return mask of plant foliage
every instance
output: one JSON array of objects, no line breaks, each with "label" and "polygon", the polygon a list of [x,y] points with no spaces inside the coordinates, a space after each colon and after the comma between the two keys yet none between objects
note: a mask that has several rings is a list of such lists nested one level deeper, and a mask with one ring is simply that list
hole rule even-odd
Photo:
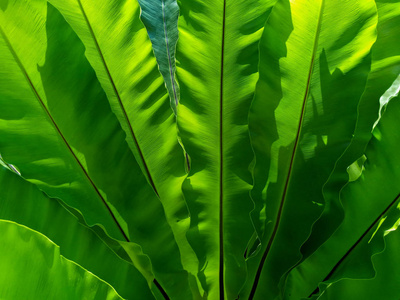
[{"label": "plant foliage", "polygon": [[400,157],[398,149],[400,117],[400,2],[392,0],[25,0],[0,0],[0,299],[218,299],[222,300],[309,299],[397,299],[400,292],[398,250],[400,238],[396,231],[400,223]]}]

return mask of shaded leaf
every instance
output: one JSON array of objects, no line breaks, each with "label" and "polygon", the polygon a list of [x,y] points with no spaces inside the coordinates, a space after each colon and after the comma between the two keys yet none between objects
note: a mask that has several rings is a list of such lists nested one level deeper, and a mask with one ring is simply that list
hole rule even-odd
[{"label": "shaded leaf", "polygon": [[383,250],[383,237],[387,231],[391,229],[400,217],[398,206],[400,191],[398,185],[400,178],[399,162],[400,158],[397,149],[397,144],[399,140],[399,132],[395,129],[399,127],[400,102],[399,96],[390,102],[386,111],[379,124],[373,132],[374,136],[371,140],[366,151],[367,160],[364,165],[365,169],[357,181],[349,183],[343,190],[341,194],[341,201],[346,212],[343,222],[330,238],[310,256],[289,274],[287,292],[294,300],[312,295],[318,296],[317,286],[321,282],[326,282],[320,286],[322,292],[327,284],[333,283],[343,278],[371,278],[375,276],[370,257]]},{"label": "shaded leaf", "polygon": [[[100,225],[114,239],[138,243],[152,259],[151,266],[148,257],[142,255],[138,259],[146,263],[137,266],[151,283],[153,279],[150,266],[167,291],[175,290],[184,297],[183,291],[187,285],[187,274],[182,269],[179,252],[170,227],[167,223],[162,206],[151,188],[148,184],[125,141],[125,133],[121,128],[93,71],[83,54],[84,47],[60,14],[50,5],[46,14],[46,1],[12,1],[4,12],[0,12],[1,38],[0,42],[1,62],[4,67],[0,71],[0,104],[2,108],[0,115],[0,149],[5,160],[19,167],[23,177],[37,185],[51,197],[57,197],[80,212],[89,226]],[[158,251],[161,246],[164,252]]]},{"label": "shaded leaf", "polygon": [[20,177],[0,167],[0,219],[6,219],[28,227],[46,236],[59,246],[61,255],[73,261],[113,286],[123,298],[132,299],[139,295],[144,299],[151,299],[152,295],[144,278],[132,265],[116,256],[108,246],[90,229],[78,223],[77,219],[67,211],[63,207],[56,199],[49,198],[39,191],[36,186],[27,182]]},{"label": "shaded leaf", "polygon": [[344,170],[362,155],[371,137],[372,129],[378,118],[378,112],[382,101],[387,101],[392,95],[396,93],[395,89],[399,86],[398,79],[396,79],[400,73],[400,36],[397,34],[400,30],[400,3],[396,2],[376,1],[378,12],[377,41],[372,48],[372,59],[371,72],[369,73],[366,88],[359,103],[357,123],[351,143],[337,162],[334,170],[324,188],[324,197],[327,203],[324,213],[315,225],[311,236],[302,248],[302,252],[306,256],[310,254],[331,235],[343,219],[343,210],[339,198],[339,191],[348,182],[348,177]]},{"label": "shaded leaf", "polygon": [[256,158],[252,196],[256,204],[252,217],[261,241],[262,248],[257,257],[248,260],[249,276],[248,284],[240,297],[252,299],[275,299],[280,293],[281,278],[302,258],[300,248],[309,235],[313,224],[321,214],[324,202],[322,189],[334,167],[337,160],[351,141],[357,117],[357,106],[364,90],[370,66],[370,50],[376,38],[377,15],[374,1],[349,0],[337,1],[292,1],[277,1],[267,22],[261,42],[260,77],[250,112],[249,127]]}]

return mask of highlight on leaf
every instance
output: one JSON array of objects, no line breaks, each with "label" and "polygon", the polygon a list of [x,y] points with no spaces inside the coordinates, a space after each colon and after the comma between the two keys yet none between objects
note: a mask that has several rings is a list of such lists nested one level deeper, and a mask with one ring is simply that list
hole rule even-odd
[{"label": "highlight on leaf", "polygon": [[398,300],[400,200],[400,132],[400,1],[380,0],[0,0],[0,283],[0,299],[17,299],[264,300],[337,299]]}]

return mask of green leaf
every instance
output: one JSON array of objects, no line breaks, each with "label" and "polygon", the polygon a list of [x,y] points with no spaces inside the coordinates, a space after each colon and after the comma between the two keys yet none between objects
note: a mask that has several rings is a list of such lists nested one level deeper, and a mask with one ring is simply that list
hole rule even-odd
[{"label": "green leaf", "polygon": [[276,1],[223,1],[205,1],[181,0],[180,5],[180,15],[178,24],[179,38],[177,49],[177,76],[181,91],[181,99],[178,108],[178,125],[182,140],[191,161],[191,169],[183,187],[191,218],[188,238],[200,261],[199,278],[209,299],[235,299],[247,277],[244,256],[247,244],[254,232],[249,215],[253,205],[249,196],[252,180],[248,167],[252,158],[247,126],[247,112],[252,99],[258,74],[258,42],[271,7]]},{"label": "green leaf", "polygon": [[266,25],[260,44],[260,78],[257,84],[256,93],[250,112],[249,127],[256,158],[252,196],[256,204],[252,217],[261,241],[261,251],[256,257],[248,260],[249,280],[240,298],[259,299],[273,299],[279,295],[281,277],[301,259],[300,247],[308,237],[312,226],[321,213],[324,202],[322,189],[334,167],[335,163],[351,141],[357,117],[357,107],[365,86],[370,66],[370,50],[376,38],[375,32],[377,19],[374,1],[349,0],[338,1],[322,0],[308,1],[298,0],[294,1],[280,0],[274,7]]},{"label": "green leaf", "polygon": [[[143,252],[150,257],[153,270],[165,290],[172,294],[176,293],[187,299],[189,292],[187,288],[187,273],[182,270],[179,251],[170,227],[167,223],[162,206],[143,175],[125,140],[125,134],[111,110],[106,97],[92,69],[85,58],[83,45],[59,13],[50,5],[46,14],[46,1],[10,1],[5,11],[0,11],[1,37],[0,41],[1,65],[5,67],[0,70],[0,148],[5,161],[17,166],[24,178],[34,183],[50,196],[58,198],[81,213],[89,226],[99,225],[114,239],[137,243],[143,248]],[[147,263],[136,266],[143,271],[151,268],[149,258],[141,256],[141,261]],[[154,278],[150,271],[145,274],[149,282]]]},{"label": "green leaf", "polygon": [[138,0],[142,10],[141,13],[141,19],[146,27],[148,33],[152,43],[154,52],[159,66],[160,71],[163,76],[170,98],[171,106],[176,114],[177,108],[179,101],[179,87],[176,80],[175,75],[176,70],[175,57],[176,46],[178,38],[178,30],[177,25],[179,12],[179,8],[176,0]]},{"label": "green leaf", "polygon": [[[313,252],[317,248],[329,237],[338,226],[343,219],[343,209],[340,202],[339,195],[339,190],[348,182],[348,175],[343,171],[363,154],[371,136],[372,129],[378,117],[380,102],[388,100],[395,91],[391,92],[389,89],[399,87],[398,83],[400,70],[400,36],[397,34],[400,30],[400,2],[376,1],[378,12],[377,41],[372,48],[372,64],[366,87],[359,104],[358,111],[358,119],[351,143],[344,153],[337,162],[334,170],[324,188],[324,198],[328,204],[325,208],[324,213],[315,225],[311,237],[302,248],[302,252],[306,256]],[[389,93],[385,96],[387,89]]]},{"label": "green leaf", "polygon": [[194,273],[198,267],[194,253],[189,246],[185,235],[189,225],[188,212],[181,190],[181,186],[185,176],[185,158],[181,147],[178,142],[175,117],[169,106],[168,94],[153,54],[152,45],[145,28],[139,18],[140,7],[136,0],[121,1],[117,0],[103,0],[99,1],[87,0],[49,0],[59,10],[77,34],[85,46],[87,57],[107,95],[111,108],[116,115],[126,135],[126,139],[148,181],[161,200],[168,220],[184,258],[183,263],[185,268]]},{"label": "green leaf", "polygon": [[[43,292],[68,290],[70,279],[78,289],[60,296],[73,299],[118,297],[131,299],[184,300],[265,300],[317,298],[358,299],[354,291],[348,291],[350,277],[363,298],[397,298],[396,259],[390,262],[396,250],[383,249],[397,233],[400,222],[398,133],[400,77],[400,2],[395,0],[26,0],[0,0],[0,268],[6,264],[6,287],[0,286],[0,298],[29,299],[36,295],[18,295],[27,286]],[[11,247],[1,220],[45,241],[46,246],[18,247],[37,238],[21,239],[13,230]],[[44,260],[48,257],[76,266],[73,277],[61,270],[59,279]],[[26,271],[21,277],[10,269],[26,253],[19,268]],[[389,272],[382,277],[374,277],[375,269]],[[82,286],[88,277],[93,277],[94,286]],[[37,295],[37,299],[60,298],[56,295]],[[361,280],[370,279],[371,287],[360,284]],[[35,274],[40,274],[32,280],[23,278]],[[2,259],[1,249],[9,252]],[[179,24],[179,41],[175,50]]]},{"label": "green leaf", "polygon": [[400,257],[398,254],[398,250],[400,246],[400,237],[399,231],[385,238],[386,248],[383,253],[373,257],[373,261],[376,272],[376,276],[371,280],[358,280],[344,279],[330,286],[318,300],[357,299],[378,299],[397,300],[400,293],[400,286],[399,282],[400,274]]},{"label": "green leaf", "polygon": [[7,169],[20,175],[19,171],[13,166],[9,164],[6,163],[1,156],[1,153],[0,155],[0,165]]},{"label": "green leaf", "polygon": [[93,231],[79,223],[77,219],[67,211],[63,207],[56,199],[51,199],[38,190],[36,186],[27,182],[19,176],[8,171],[4,168],[0,168],[0,219],[6,219],[28,227],[46,236],[60,247],[60,254],[66,258],[73,261],[113,286],[123,298],[134,299],[138,294],[143,299],[151,299],[152,295],[144,278],[132,265],[116,256],[113,252]]},{"label": "green leaf", "polygon": [[400,98],[398,97],[390,102],[386,111],[379,124],[373,132],[374,136],[369,143],[366,153],[365,169],[359,179],[346,185],[341,194],[341,200],[346,213],[343,222],[333,235],[308,258],[292,271],[289,276],[286,294],[291,294],[292,299],[298,299],[318,293],[317,285],[321,282],[326,282],[320,286],[323,291],[326,284],[333,283],[343,278],[371,278],[375,275],[371,260],[371,256],[383,251],[383,238],[398,220],[400,216],[398,208],[400,190],[397,183],[400,179],[400,174],[398,166],[400,162],[400,157],[397,150],[400,136],[398,132],[400,109]]},{"label": "green leaf", "polygon": [[2,234],[2,241],[0,244],[0,267],[2,271],[0,274],[0,280],[2,283],[0,287],[0,297],[4,299],[94,299],[122,299],[111,286],[73,262],[68,260],[60,254],[60,248],[43,235],[24,226],[8,221],[0,220],[0,231]]}]

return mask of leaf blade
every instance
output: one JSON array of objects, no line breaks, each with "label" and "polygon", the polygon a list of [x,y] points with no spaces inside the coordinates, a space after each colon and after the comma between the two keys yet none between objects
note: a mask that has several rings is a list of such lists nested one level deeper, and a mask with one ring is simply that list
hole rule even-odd
[{"label": "leaf blade", "polygon": [[153,49],[159,66],[160,71],[164,78],[165,84],[169,93],[172,108],[176,114],[179,101],[179,88],[175,76],[176,69],[175,60],[175,55],[176,45],[178,38],[178,31],[177,24],[179,13],[179,8],[176,0],[161,0],[157,1],[139,0],[142,10],[141,15],[141,19],[145,25],[153,45]]},{"label": "leaf blade", "polygon": [[[375,40],[374,29],[376,22],[373,2],[344,1],[339,8],[330,1],[279,1],[274,7],[260,43],[261,52],[260,75],[250,113],[250,132],[256,159],[254,174],[255,183],[252,193],[257,208],[251,214],[261,240],[262,250],[258,257],[248,260],[251,287],[247,286],[242,297],[277,297],[281,285],[280,278],[301,259],[300,247],[308,237],[312,225],[319,216],[324,201],[321,191],[336,161],[350,142],[356,120],[358,102],[363,92],[369,68],[369,51]],[[353,24],[357,24],[356,29],[349,31]],[[352,55],[347,53],[351,47]],[[332,23],[341,25],[332,27]]]},{"label": "leaf blade", "polygon": [[177,117],[179,130],[184,146],[190,157],[191,165],[190,173],[183,185],[183,189],[191,217],[191,226],[188,232],[188,238],[200,261],[199,277],[205,291],[210,298],[236,298],[246,277],[244,255],[247,243],[254,231],[248,215],[253,205],[249,195],[252,178],[248,168],[252,158],[247,129],[247,111],[252,98],[257,77],[258,51],[258,42],[269,11],[275,1],[248,1],[244,2],[224,1],[184,1],[179,1],[180,15],[178,23],[179,37],[177,48],[177,77],[180,87],[181,98]]},{"label": "leaf blade", "polygon": [[[1,258],[0,263],[2,270],[7,270],[10,272],[2,272],[1,279],[3,283],[0,288],[0,296],[7,298],[26,298],[37,299],[50,298],[65,299],[82,298],[122,299],[111,286],[73,262],[66,259],[60,255],[58,247],[44,236],[24,226],[8,221],[0,220],[0,229],[3,241],[0,246]],[[21,281],[25,283],[22,286]]]},{"label": "leaf blade", "polygon": [[[29,228],[46,236],[60,247],[60,254],[66,258],[73,261],[113,286],[123,298],[132,299],[135,295],[139,295],[145,299],[151,299],[152,295],[144,278],[131,264],[117,257],[105,243],[101,241],[95,233],[88,228],[78,223],[77,219],[63,208],[59,201],[47,197],[33,185],[14,174],[4,168],[0,168],[0,219],[9,220]],[[134,281],[135,285],[131,285],[130,280]],[[118,268],[118,272],[112,271]]]},{"label": "leaf blade", "polygon": [[[100,225],[114,239],[125,240],[118,227],[123,229],[128,240],[140,244],[144,252],[152,258],[152,267],[158,278],[170,291],[176,289],[177,293],[182,293],[188,276],[181,266],[179,252],[171,229],[166,221],[163,208],[153,191],[148,184],[125,141],[125,136],[90,66],[83,55],[84,47],[60,14],[50,5],[46,13],[46,1],[35,1],[36,8],[24,1],[10,3],[6,11],[1,13],[1,25],[6,26],[13,37],[11,41],[16,47],[26,70],[52,118],[62,132],[70,147],[68,148],[59,133],[49,121],[45,111],[35,98],[3,41],[1,41],[2,60],[6,68],[2,69],[1,79],[2,107],[0,127],[2,133],[0,148],[6,161],[14,163],[21,171],[23,177],[34,183],[51,196],[59,198],[80,211],[89,226]],[[117,222],[110,215],[105,206],[100,206],[100,194],[115,215]],[[149,257],[141,255],[142,261],[146,261],[145,266],[136,266],[142,270],[151,270]],[[15,16],[22,13],[29,17],[21,18],[22,23],[15,26]],[[152,272],[144,274],[150,282],[154,277]],[[91,182],[84,175],[84,169],[90,176]],[[161,254],[157,250],[161,244],[164,250]],[[166,272],[169,266],[178,271]]]},{"label": "leaf blade", "polygon": [[[399,96],[389,103],[388,108],[374,132],[374,136],[371,140],[366,151],[367,159],[363,173],[358,180],[350,183],[344,188],[341,194],[341,199],[346,210],[346,214],[342,223],[332,236],[315,252],[307,259],[292,271],[289,277],[290,283],[290,291],[294,297],[307,297],[315,294],[319,282],[333,283],[343,278],[371,278],[375,275],[371,262],[371,256],[383,250],[383,240],[385,229],[391,228],[393,218],[398,219],[398,201],[400,193],[394,180],[386,181],[388,174],[394,179],[399,176],[398,171],[393,162],[399,159],[395,148],[398,133],[393,129],[398,126]],[[303,280],[299,280],[299,272],[308,278],[308,282],[302,286]],[[324,266],[318,263],[324,259]]]},{"label": "leaf blade", "polygon": [[136,0],[131,0],[123,2],[115,0],[111,1],[71,0],[67,1],[51,0],[50,2],[58,9],[80,38],[86,49],[85,54],[107,95],[108,100],[124,131],[129,146],[148,181],[158,196],[164,208],[168,220],[183,256],[183,266],[193,274],[197,271],[197,262],[192,250],[188,244],[185,236],[189,222],[187,208],[180,188],[185,175],[185,159],[182,148],[178,141],[176,130],[175,117],[169,106],[169,102],[163,79],[159,72],[150,41],[145,28],[139,19],[140,7]]}]

